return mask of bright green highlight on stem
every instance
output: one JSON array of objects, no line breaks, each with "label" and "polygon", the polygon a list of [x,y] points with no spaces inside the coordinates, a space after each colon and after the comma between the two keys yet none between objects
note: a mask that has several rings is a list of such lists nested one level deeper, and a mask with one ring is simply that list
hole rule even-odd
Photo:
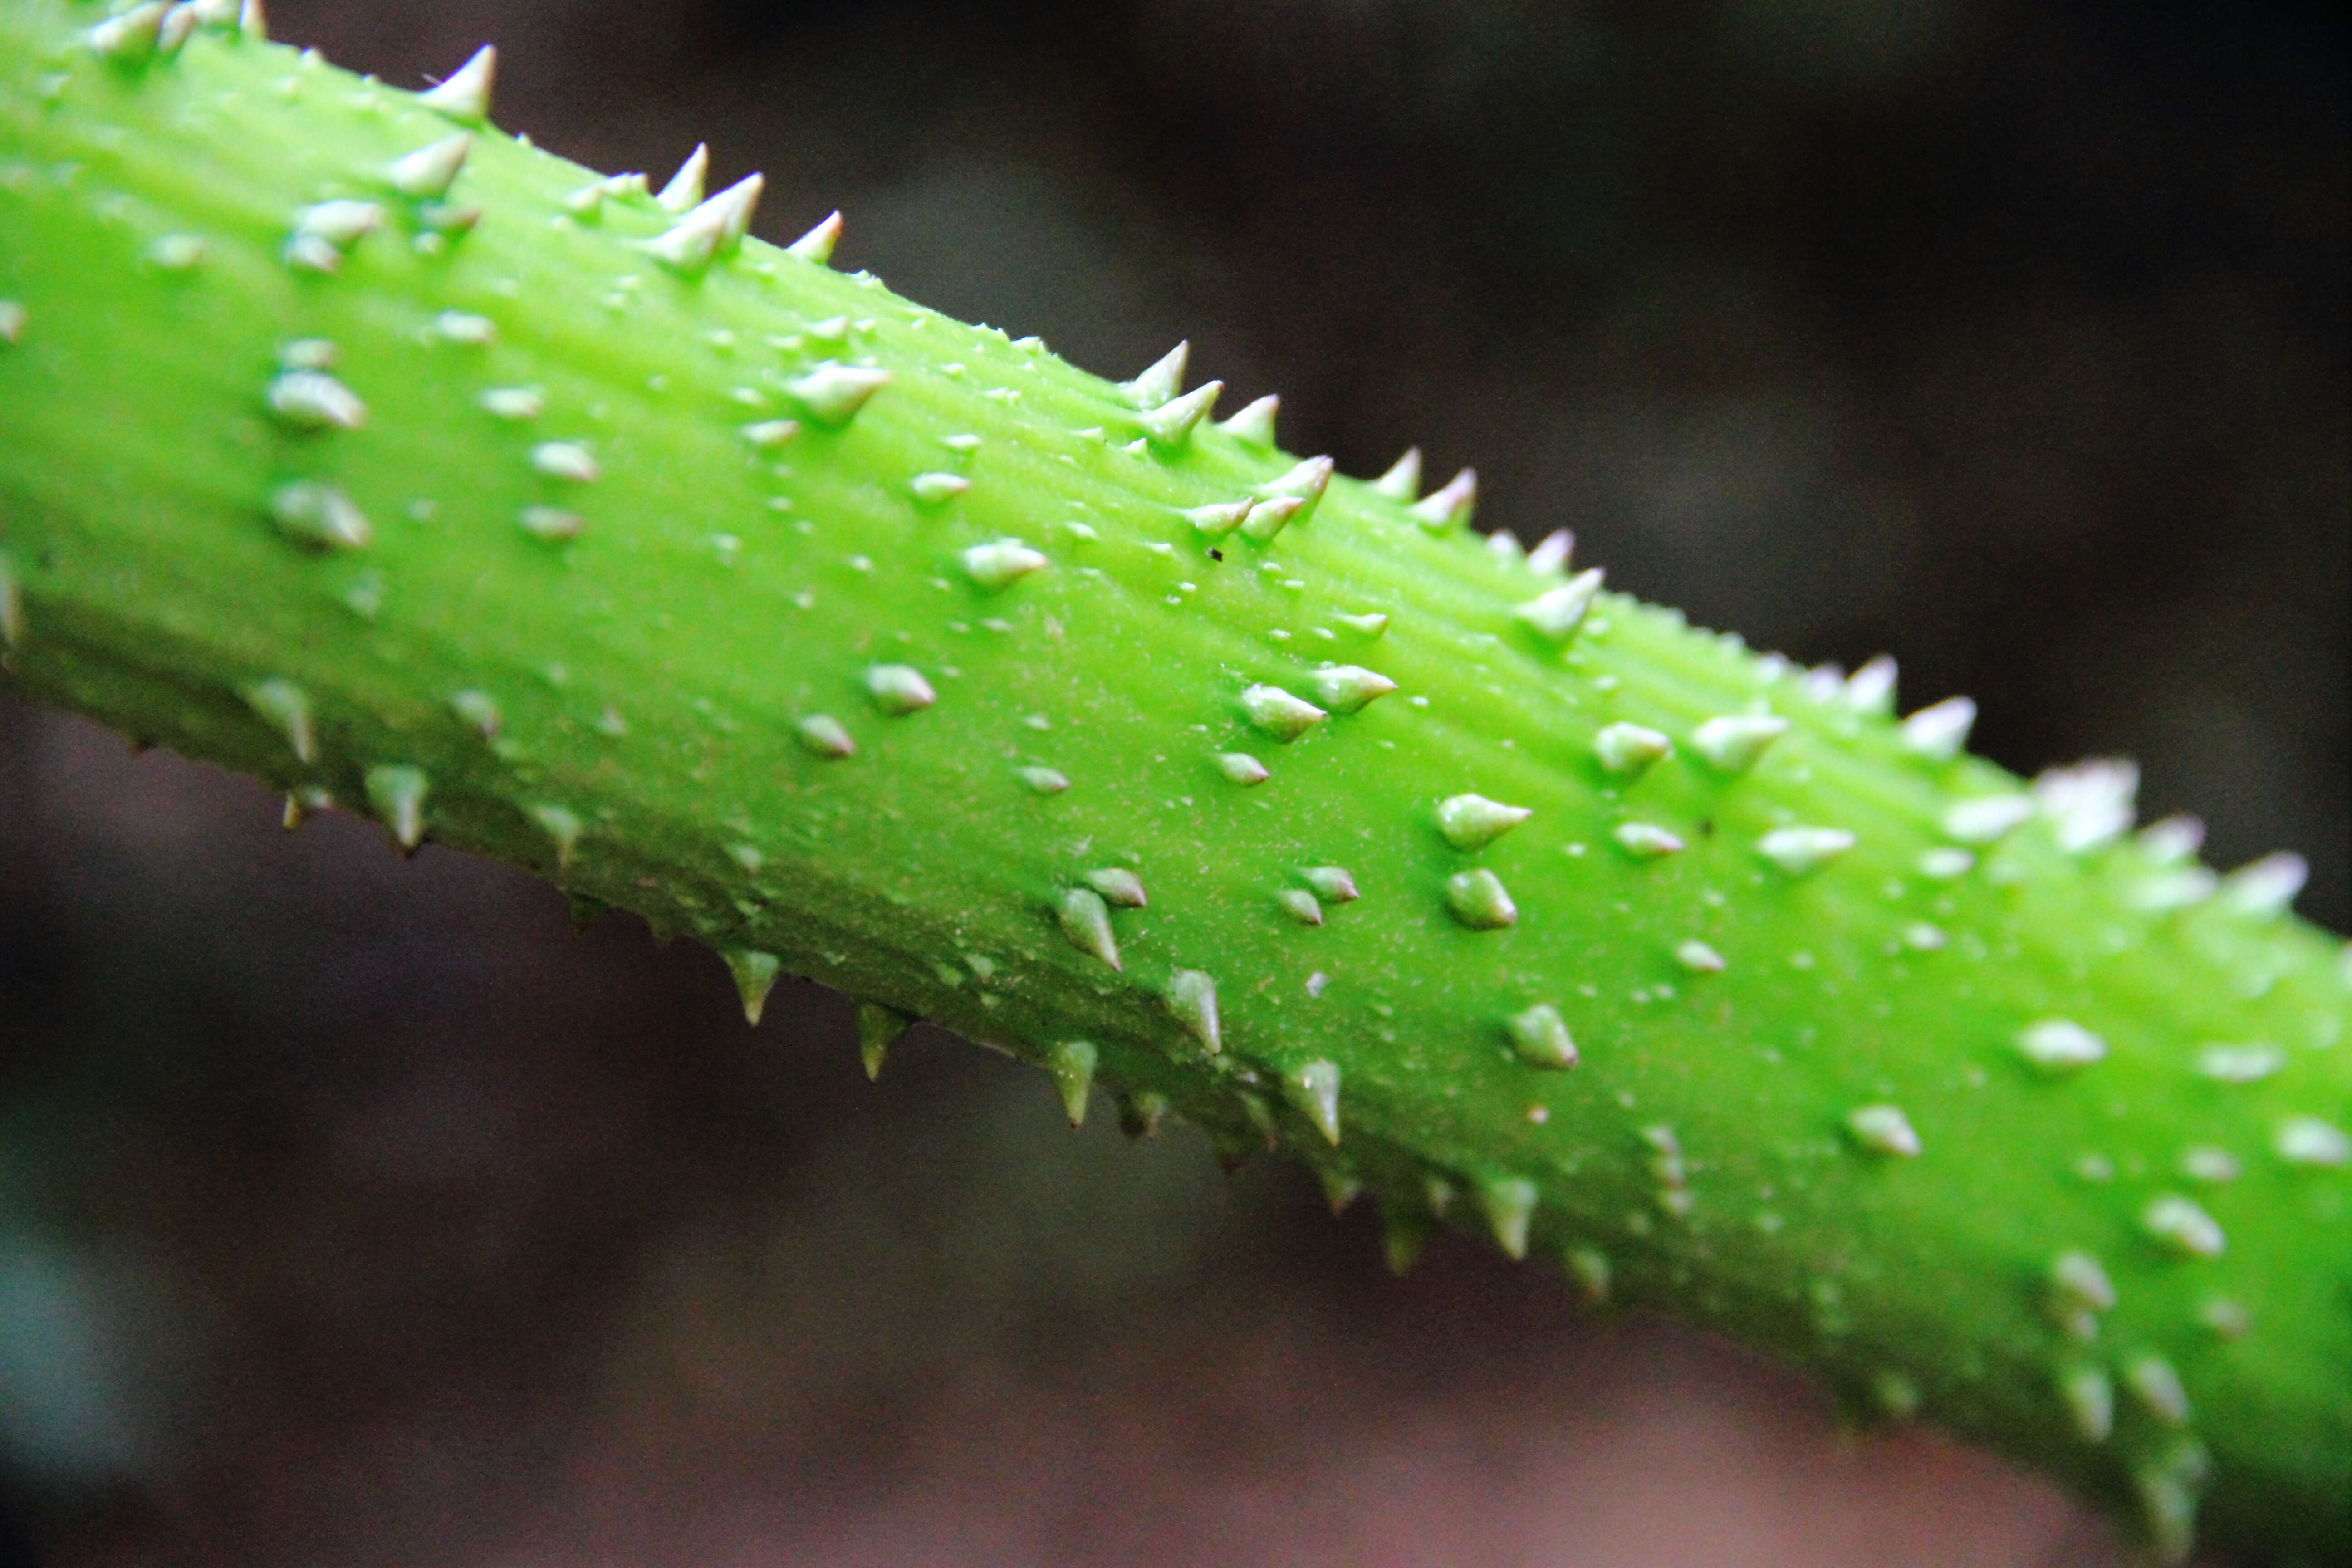
[{"label": "bright green highlight on stem", "polygon": [[1964,703],[1892,720],[1892,668],[1812,677],[1572,575],[1560,548],[1498,554],[1468,531],[1468,476],[1421,498],[1417,460],[1368,484],[1275,451],[1268,403],[1216,422],[1214,384],[1186,392],[1181,354],[1121,385],[828,269],[835,224],[784,251],[744,237],[758,188],[603,180],[486,126],[487,61],[421,100],[240,35],[234,5],[100,6],[0,0],[0,627],[28,690],[287,788],[290,815],[331,803],[519,865],[720,951],[752,1011],[780,972],[811,974],[854,995],[871,1071],[908,1017],[929,1017],[1043,1066],[1074,1121],[1103,1088],[1139,1133],[1174,1111],[1230,1154],[1276,1144],[1381,1208],[1399,1263],[1441,1222],[1560,1265],[1592,1300],[1663,1306],[1818,1370],[1857,1410],[1930,1417],[2123,1505],[2165,1556],[2206,1539],[2280,1560],[2335,1560],[2352,1540],[2352,979],[2335,943],[2284,913],[2298,875],[2277,858],[2216,880],[2179,824],[2129,837],[2131,774],[2112,763],[2020,782],[1964,754]]}]

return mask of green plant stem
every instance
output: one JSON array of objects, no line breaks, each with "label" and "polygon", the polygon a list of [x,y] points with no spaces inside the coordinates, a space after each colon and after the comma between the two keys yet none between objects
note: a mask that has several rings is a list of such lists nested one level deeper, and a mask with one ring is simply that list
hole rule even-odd
[{"label": "green plant stem", "polygon": [[[1314,479],[1244,418],[1220,428],[1160,384],[1117,385],[727,228],[723,206],[688,218],[478,123],[205,21],[174,50],[92,48],[103,11],[55,0],[0,0],[0,621],[22,687],[151,741],[384,819],[394,832],[499,858],[718,949],[753,1007],[779,971],[812,975],[856,996],[872,1063],[907,1017],[929,1017],[1045,1067],[1076,1118],[1102,1088],[1138,1129],[1172,1110],[1233,1153],[1276,1144],[1380,1203],[1399,1262],[1440,1222],[1560,1264],[1593,1300],[1660,1306],[1814,1369],[1858,1411],[1930,1417],[2125,1508],[2163,1555],[2186,1553],[2194,1520],[2229,1550],[2327,1561],[2352,1542],[2351,979],[2334,942],[2282,912],[2294,879],[2274,860],[2216,883],[2170,826],[2126,839],[2128,778],[2109,769],[2021,784],[1890,716],[1878,681],[1815,679],[1652,609],[1484,546],[1461,493]],[[446,190],[418,152],[473,133]]]}]

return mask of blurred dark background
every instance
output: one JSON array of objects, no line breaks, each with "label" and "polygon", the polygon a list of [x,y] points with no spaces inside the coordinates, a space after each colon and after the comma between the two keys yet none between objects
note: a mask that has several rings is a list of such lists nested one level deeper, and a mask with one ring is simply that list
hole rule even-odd
[{"label": "blurred dark background", "polygon": [[[553,892],[436,848],[404,863],[349,820],[281,836],[261,791],[0,696],[0,1564],[1419,1563],[2091,1565],[2119,1561],[2103,1531],[2042,1486],[1921,1433],[1851,1436],[1802,1385],[1694,1334],[1587,1314],[1548,1278],[1446,1243],[1403,1282],[1381,1272],[1370,1214],[1330,1219],[1306,1177],[1259,1163],[1228,1179],[1184,1130],[1129,1148],[1101,1114],[1073,1137],[1039,1078],[924,1029],[866,1087],[839,997],[790,986],[747,1032],[716,959],[613,916],[575,937]],[[1279,390],[1285,445],[1375,473],[1409,442],[1482,473],[1481,521],[1532,538],[1567,525],[1613,582],[1809,661],[1898,654],[1906,705],[1971,692],[1984,750],[2024,773],[2093,752],[2138,756],[2147,813],[2195,811],[2221,865],[2285,846],[2312,859],[2303,912],[2346,929],[2347,858],[2347,100],[2345,23],[2315,6],[1878,0],[1554,5],[1482,0],[1097,0],[1085,5],[271,3],[274,34],[406,86],[500,43],[499,122],[594,166],[666,173],[707,137],[722,177],[764,168],[772,238],[845,209],[841,264],[1122,376],[1183,335],[1231,402]]]}]

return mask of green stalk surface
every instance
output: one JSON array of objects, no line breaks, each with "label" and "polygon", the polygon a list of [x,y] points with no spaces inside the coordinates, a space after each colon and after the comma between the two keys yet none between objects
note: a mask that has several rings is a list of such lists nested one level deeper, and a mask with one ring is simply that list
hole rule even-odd
[{"label": "green stalk surface", "polygon": [[828,268],[822,232],[791,252],[740,236],[747,208],[659,202],[488,128],[467,77],[424,99],[263,42],[228,7],[0,0],[0,625],[21,688],[151,742],[271,780],[298,813],[331,803],[539,874],[725,954],[752,1009],[779,971],[813,976],[858,999],[871,1061],[917,1016],[1046,1067],[1076,1118],[1102,1088],[1136,1130],[1180,1114],[1231,1155],[1275,1145],[1381,1205],[1398,1263],[1439,1223],[1559,1265],[1592,1300],[1661,1307],[1813,1370],[1854,1410],[1932,1419],[2116,1505],[2158,1553],[2340,1563],[2352,1550],[2352,976],[2336,942],[2284,912],[2297,879],[2278,858],[2216,879],[2178,824],[2129,837],[2129,773],[2111,765],[2021,782],[1960,752],[1958,709],[1897,724],[1881,676],[1814,677],[1646,606],[1479,541],[1464,492],[1316,477],[1274,447],[1266,409],[1216,425],[1165,374],[1119,385]]}]

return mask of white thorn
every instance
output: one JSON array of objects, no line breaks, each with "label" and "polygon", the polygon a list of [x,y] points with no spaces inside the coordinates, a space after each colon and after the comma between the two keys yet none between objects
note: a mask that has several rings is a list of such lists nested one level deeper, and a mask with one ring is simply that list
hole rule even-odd
[{"label": "white thorn", "polygon": [[1566,583],[1515,607],[1514,617],[1548,639],[1563,642],[1576,632],[1597,597],[1604,578],[1603,569],[1592,568],[1576,575]]},{"label": "white thorn", "polygon": [[1348,665],[1318,669],[1307,679],[1322,705],[1331,710],[1342,713],[1354,713],[1377,699],[1396,690],[1396,682],[1382,675],[1358,666]]},{"label": "white thorn", "polygon": [[644,243],[644,248],[662,263],[682,271],[698,270],[723,250],[730,248],[746,235],[764,185],[764,175],[755,173],[696,205],[665,233]]},{"label": "white thorn", "polygon": [[1016,580],[1046,568],[1050,563],[1047,556],[1015,539],[1003,539],[970,547],[961,552],[961,560],[964,572],[982,591],[996,593]]},{"label": "white thorn", "polygon": [[259,42],[268,40],[268,28],[263,0],[242,0],[237,20],[237,29],[243,39]]},{"label": "white thorn", "polygon": [[2032,785],[2036,805],[2052,825],[2053,834],[2061,848],[2069,853],[2079,853],[2111,844],[2132,826],[2138,777],[2137,765],[2124,760],[2094,759],[2070,767],[2048,769]]},{"label": "white thorn", "polygon": [[482,121],[488,116],[497,63],[496,46],[485,44],[450,77],[419,96],[419,104],[462,121]]},{"label": "white thorn", "polygon": [[1280,400],[1276,395],[1268,395],[1253,401],[1229,418],[1220,423],[1217,427],[1245,445],[1261,449],[1270,448],[1276,440],[1276,424]]},{"label": "white thorn", "polygon": [[1416,446],[1408,448],[1371,486],[1377,493],[1408,506],[1419,498],[1423,463],[1421,449]]},{"label": "white thorn", "polygon": [[1425,529],[1433,532],[1442,531],[1466,525],[1472,517],[1475,500],[1476,484],[1475,470],[1465,468],[1444,487],[1408,509]]},{"label": "white thorn", "polygon": [[828,265],[845,228],[842,214],[837,209],[786,247],[788,253],[817,265]]},{"label": "white thorn", "polygon": [[1245,500],[1233,503],[1214,503],[1184,510],[1181,514],[1196,530],[1210,539],[1220,539],[1239,527],[1252,510],[1253,502]]},{"label": "white thorn", "polygon": [[908,490],[918,501],[929,505],[940,504],[971,489],[971,480],[964,476],[949,471],[929,471],[916,475],[908,482]]},{"label": "white thorn", "polygon": [[1189,355],[1189,341],[1181,342],[1134,379],[1123,384],[1120,390],[1136,407],[1147,411],[1166,403],[1181,391]]},{"label": "white thorn", "polygon": [[2307,879],[2307,864],[2301,855],[2282,851],[2263,857],[2229,873],[2221,884],[2221,896],[2227,907],[2242,914],[2262,917],[2280,915],[2289,909]]},{"label": "white thorn", "polygon": [[1141,414],[1138,422],[1149,439],[1158,445],[1175,448],[1183,446],[1199,422],[1210,412],[1222,391],[1223,382],[1213,380],[1192,391]]},{"label": "white thorn", "polygon": [[1890,710],[1898,678],[1897,663],[1890,655],[1881,654],[1870,659],[1845,680],[1838,700],[1845,706],[1859,713],[1881,713]]},{"label": "white thorn", "polygon": [[785,391],[801,404],[811,418],[824,425],[837,426],[849,420],[874,394],[890,382],[890,373],[879,369],[825,363],[786,384]]},{"label": "white thorn", "polygon": [[389,182],[404,196],[419,199],[443,197],[450,188],[470,153],[473,141],[471,133],[460,132],[400,157],[389,168]]},{"label": "white thorn", "polygon": [[1637,859],[1658,859],[1681,852],[1685,847],[1685,842],[1670,830],[1654,824],[1626,821],[1613,829],[1612,836],[1621,847]]},{"label": "white thorn", "polygon": [[1672,755],[1674,748],[1670,738],[1659,731],[1622,721],[1603,727],[1594,737],[1594,753],[1603,769],[1614,774],[1637,776],[1655,763]]},{"label": "white thorn", "polygon": [[1743,773],[1754,766],[1765,750],[1790,728],[1787,720],[1770,715],[1727,715],[1707,719],[1691,733],[1690,747],[1716,769],[1729,773]]},{"label": "white thorn", "polygon": [[684,214],[705,199],[705,187],[709,161],[707,144],[698,143],[655,198],[657,205],[672,214]]},{"label": "white thorn", "polygon": [[1818,826],[1790,826],[1769,831],[1758,843],[1758,852],[1790,877],[1806,877],[1854,847],[1855,835],[1844,829]]},{"label": "white thorn", "polygon": [[1339,1108],[1340,1068],[1329,1060],[1318,1059],[1284,1076],[1284,1089],[1294,1107],[1314,1125],[1328,1143],[1337,1146],[1341,1141]]},{"label": "white thorn", "polygon": [[1580,1055],[1569,1028],[1556,1006],[1540,1003],[1507,1018],[1506,1027],[1516,1055],[1529,1066],[1563,1070],[1576,1067]]},{"label": "white thorn", "polygon": [[1847,1130],[1858,1146],[1869,1152],[1887,1157],[1916,1158],[1923,1152],[1920,1140],[1903,1111],[1892,1104],[1875,1104],[1856,1109],[1845,1117]]},{"label": "white thorn", "polygon": [[1529,818],[1533,809],[1497,802],[1474,793],[1466,793],[1445,798],[1436,808],[1435,822],[1441,835],[1454,848],[1465,851],[1478,850]]},{"label": "white thorn", "polygon": [[162,23],[169,7],[158,0],[152,0],[97,25],[85,37],[93,52],[116,59],[142,58],[157,46]]},{"label": "white thorn", "polygon": [[932,705],[936,699],[935,691],[924,676],[911,666],[898,664],[881,664],[869,667],[865,675],[865,683],[877,709],[889,718],[908,715]]},{"label": "white thorn", "polygon": [[1280,688],[1255,682],[1243,690],[1240,700],[1244,713],[1252,724],[1285,744],[1294,741],[1327,718],[1326,710]]},{"label": "white thorn", "polygon": [[1572,557],[1575,537],[1571,531],[1563,529],[1555,531],[1528,552],[1526,563],[1530,571],[1538,574],[1556,575],[1565,574]]},{"label": "white thorn", "polygon": [[1978,714],[1977,705],[1967,696],[1954,696],[1914,712],[1902,721],[1898,732],[1904,750],[1931,762],[1950,762],[1962,750]]},{"label": "white thorn", "polygon": [[1947,836],[1964,845],[1987,845],[2004,837],[2033,815],[2034,807],[2032,798],[2022,795],[1997,795],[1968,798],[1955,803],[1944,812],[1940,826]]},{"label": "white thorn", "polygon": [[2017,1049],[2027,1061],[2044,1074],[2057,1076],[2074,1072],[2104,1059],[2109,1050],[2103,1037],[2071,1020],[2061,1018],[2048,1018],[2032,1023],[2021,1030],[2016,1040]]}]

